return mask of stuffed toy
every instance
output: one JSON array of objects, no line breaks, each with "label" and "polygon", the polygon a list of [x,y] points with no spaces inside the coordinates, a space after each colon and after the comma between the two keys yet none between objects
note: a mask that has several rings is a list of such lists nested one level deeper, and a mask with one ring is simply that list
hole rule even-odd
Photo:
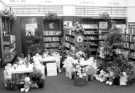
[{"label": "stuffed toy", "polygon": [[128,80],[128,76],[126,72],[122,72],[122,75],[120,77],[120,85],[124,85],[122,86],[127,85]]},{"label": "stuffed toy", "polygon": [[30,77],[25,77],[24,81],[24,85],[23,89],[22,87],[20,91],[23,92],[27,92],[25,93],[29,92],[31,86],[31,82]]}]

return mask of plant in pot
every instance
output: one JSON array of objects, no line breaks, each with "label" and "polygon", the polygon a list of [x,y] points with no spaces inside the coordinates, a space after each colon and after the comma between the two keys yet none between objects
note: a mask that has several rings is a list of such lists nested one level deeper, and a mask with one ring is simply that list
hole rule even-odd
[{"label": "plant in pot", "polygon": [[107,70],[108,68],[112,71],[113,71],[115,75],[120,77],[124,71],[125,72],[128,74],[130,73],[132,68],[129,64],[128,61],[128,57],[127,59],[121,51],[122,47],[123,47],[122,44],[123,39],[122,37],[121,30],[116,28],[114,28],[109,31],[111,32],[107,34],[105,39],[104,41],[104,45],[103,43],[104,47],[104,51],[105,59],[102,63],[101,66],[102,69]]}]

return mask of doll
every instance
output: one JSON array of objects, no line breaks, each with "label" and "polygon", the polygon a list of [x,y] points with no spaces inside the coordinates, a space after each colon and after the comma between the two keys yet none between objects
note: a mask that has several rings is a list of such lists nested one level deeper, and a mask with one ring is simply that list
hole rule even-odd
[{"label": "doll", "polygon": [[31,82],[30,77],[25,77],[24,82],[24,87],[20,89],[22,90],[19,91],[24,92],[28,92],[29,91],[31,86]]}]

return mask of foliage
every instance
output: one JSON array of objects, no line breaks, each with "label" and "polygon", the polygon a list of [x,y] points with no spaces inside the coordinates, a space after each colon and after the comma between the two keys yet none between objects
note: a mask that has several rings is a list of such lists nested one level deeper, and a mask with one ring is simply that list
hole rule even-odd
[{"label": "foliage", "polygon": [[108,69],[113,71],[114,73],[115,71],[115,74],[119,75],[123,72],[128,72],[129,74],[132,68],[129,64],[128,62],[128,58],[124,58],[126,57],[121,53],[119,53],[118,54],[117,49],[119,49],[123,46],[121,44],[122,40],[122,36],[120,32],[120,30],[115,28],[115,29],[110,30],[111,32],[107,34],[104,42],[104,47],[105,59],[102,64],[102,68],[106,70],[108,70]]}]

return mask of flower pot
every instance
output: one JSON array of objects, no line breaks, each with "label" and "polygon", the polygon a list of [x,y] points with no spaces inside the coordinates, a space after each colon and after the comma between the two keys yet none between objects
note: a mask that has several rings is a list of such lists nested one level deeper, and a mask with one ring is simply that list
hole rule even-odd
[{"label": "flower pot", "polygon": [[74,85],[77,86],[83,86],[87,85],[88,81],[88,77],[78,78],[80,77],[75,77],[74,81]]}]

